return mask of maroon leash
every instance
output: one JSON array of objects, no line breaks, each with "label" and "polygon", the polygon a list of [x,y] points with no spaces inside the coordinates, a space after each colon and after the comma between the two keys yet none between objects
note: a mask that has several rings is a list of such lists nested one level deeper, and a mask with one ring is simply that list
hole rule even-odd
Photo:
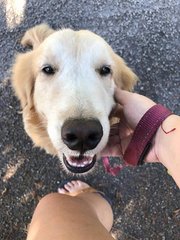
[{"label": "maroon leash", "polygon": [[147,154],[148,153],[151,146],[152,140],[156,132],[166,118],[172,114],[172,112],[168,109],[160,104],[156,104],[147,111],[140,120],[137,126],[136,127],[131,140],[123,156],[123,160],[125,161],[125,164],[116,166],[115,167],[111,167],[109,161],[109,157],[104,157],[103,160],[103,164],[107,172],[113,175],[114,176],[116,176],[123,167],[128,165],[135,166],[143,164],[144,159]]}]

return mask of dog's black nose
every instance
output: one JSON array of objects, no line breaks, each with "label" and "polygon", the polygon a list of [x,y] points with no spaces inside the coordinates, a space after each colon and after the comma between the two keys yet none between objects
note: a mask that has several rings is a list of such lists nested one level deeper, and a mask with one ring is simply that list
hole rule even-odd
[{"label": "dog's black nose", "polygon": [[79,151],[81,154],[88,150],[94,149],[97,146],[101,139],[103,135],[103,131],[102,126],[98,120],[94,119],[70,119],[65,122],[62,127],[61,133],[63,142],[67,145],[69,149]]}]

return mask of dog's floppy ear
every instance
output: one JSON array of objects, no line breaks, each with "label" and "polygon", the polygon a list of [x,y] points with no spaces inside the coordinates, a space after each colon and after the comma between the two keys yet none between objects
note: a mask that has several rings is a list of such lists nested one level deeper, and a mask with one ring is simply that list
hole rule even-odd
[{"label": "dog's floppy ear", "polygon": [[128,67],[123,59],[116,54],[115,53],[113,57],[115,65],[114,68],[114,80],[116,85],[122,89],[130,91],[132,91],[138,79],[138,78],[134,72]]},{"label": "dog's floppy ear", "polygon": [[45,39],[46,38],[51,34],[55,32],[56,31],[49,27],[49,25],[45,24],[41,24],[36,26],[32,28],[31,28],[27,31],[26,32],[23,37],[21,41],[21,44],[24,46],[29,46],[33,48],[34,49],[38,47]]},{"label": "dog's floppy ear", "polygon": [[[30,109],[34,106],[33,100],[33,96],[34,84],[35,78],[33,72],[33,59],[34,59],[33,55],[35,54],[34,51],[31,51],[26,53],[17,55],[12,71],[12,84],[16,94],[19,99],[20,100],[22,109],[24,109],[24,107],[28,107]],[[46,38],[56,30],[51,29],[47,24],[41,24],[32,28],[27,31],[22,39],[21,43],[25,46],[29,46],[33,47],[33,49],[37,48],[44,40]]]},{"label": "dog's floppy ear", "polygon": [[34,105],[33,100],[34,80],[32,65],[32,56],[33,52],[29,52],[24,54],[19,54],[16,58],[15,63],[12,70],[12,84],[15,91],[16,95],[20,101],[22,109],[26,108],[27,106],[30,110]]}]

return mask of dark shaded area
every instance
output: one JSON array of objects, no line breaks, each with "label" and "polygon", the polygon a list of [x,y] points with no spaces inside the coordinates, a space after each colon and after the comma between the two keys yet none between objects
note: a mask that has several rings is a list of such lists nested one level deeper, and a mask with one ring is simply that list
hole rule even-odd
[{"label": "dark shaded area", "polygon": [[[31,0],[27,1],[24,20],[18,25],[11,29],[7,25],[6,1],[0,0],[0,134],[0,215],[0,239],[4,240],[25,239],[27,225],[30,221],[34,209],[39,199],[46,194],[53,191],[65,180],[77,178],[66,174],[61,168],[59,160],[48,155],[39,149],[35,149],[24,131],[18,102],[14,96],[10,84],[10,70],[15,52],[23,50],[19,43],[21,37],[27,28],[42,22],[47,22],[54,28],[66,27],[76,29],[89,29],[99,34],[109,42],[116,52],[120,54],[135,71],[141,80],[136,90],[167,106],[176,113],[180,114],[180,73],[179,65],[180,59],[180,2],[176,0],[169,1],[165,0],[135,1],[120,0],[116,1],[110,0],[104,1],[100,0],[94,1],[81,0],[77,1],[69,0],[39,1]],[[113,232],[118,239],[148,239],[157,240],[161,239],[172,240],[180,239],[179,225],[180,221],[180,193],[171,177],[160,164],[148,164],[134,168],[124,168],[117,177],[109,176],[104,170],[100,160],[94,172],[88,176],[80,177],[95,187],[106,192],[112,198],[115,217]]]}]

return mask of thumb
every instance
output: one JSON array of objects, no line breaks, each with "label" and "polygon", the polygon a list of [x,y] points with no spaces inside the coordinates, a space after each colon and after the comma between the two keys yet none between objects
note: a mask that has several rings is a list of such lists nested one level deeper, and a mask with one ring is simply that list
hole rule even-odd
[{"label": "thumb", "polygon": [[133,93],[129,92],[125,90],[121,90],[120,88],[115,88],[115,94],[114,92],[115,101],[120,104],[123,105],[124,105],[128,102],[130,97],[132,97]]}]

